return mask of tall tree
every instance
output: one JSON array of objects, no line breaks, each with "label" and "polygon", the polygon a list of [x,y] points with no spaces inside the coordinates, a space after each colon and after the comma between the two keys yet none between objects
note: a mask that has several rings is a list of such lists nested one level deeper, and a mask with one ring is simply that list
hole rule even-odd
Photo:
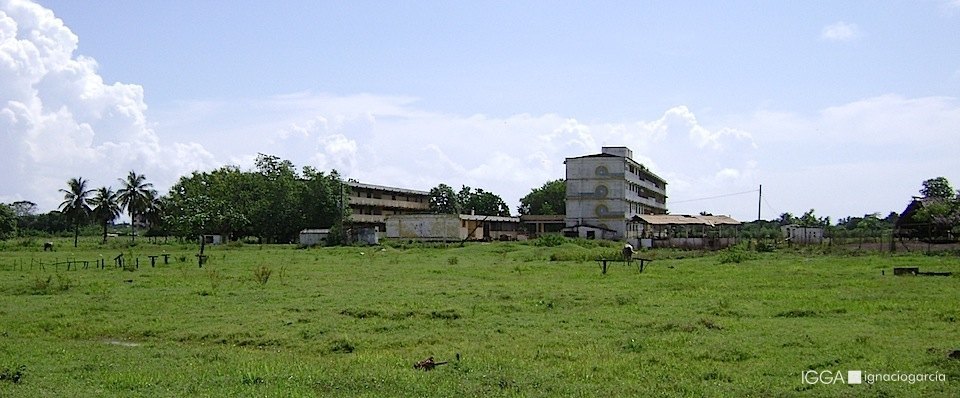
[{"label": "tall tree", "polygon": [[130,171],[126,179],[120,179],[122,188],[117,191],[119,203],[122,207],[126,209],[131,218],[131,241],[135,242],[137,216],[144,214],[156,194],[152,183],[147,183],[144,175],[138,174],[134,171]]},{"label": "tall tree", "polygon": [[85,222],[91,210],[88,201],[88,196],[92,191],[87,188],[87,181],[80,177],[73,178],[68,181],[68,189],[59,189],[64,195],[64,201],[60,204],[59,208],[66,217],[73,223],[75,235],[74,247],[78,247],[78,242],[79,230],[81,223]]},{"label": "tall tree", "polygon": [[303,228],[303,213],[299,207],[302,194],[304,187],[293,163],[272,155],[259,154],[256,160],[256,172],[246,174],[246,180],[251,190],[258,193],[252,202],[248,216],[254,229],[255,234],[270,243],[289,243],[295,240],[298,232]]},{"label": "tall tree", "polygon": [[[301,207],[304,218],[304,228],[329,227],[338,225],[340,216],[348,217],[349,205],[347,201],[349,197],[349,187],[343,183],[338,172],[334,169],[328,174],[309,166],[304,166],[302,174],[304,188]],[[341,189],[345,190],[342,194]]]},{"label": "tall tree", "polygon": [[777,220],[781,227],[782,226],[793,224],[797,224],[799,221],[793,214],[789,212],[785,212],[780,215]]},{"label": "tall tree", "polygon": [[92,213],[92,218],[102,226],[102,243],[106,243],[107,239],[107,230],[108,224],[118,218],[122,212],[117,195],[110,187],[101,187],[95,191],[94,197],[90,199],[89,203],[93,206]]},{"label": "tall tree", "polygon": [[459,203],[457,199],[457,195],[450,186],[442,183],[430,190],[430,211],[436,214],[459,214],[460,210]]},{"label": "tall tree", "polygon": [[800,225],[807,227],[826,227],[830,225],[830,217],[820,218],[816,217],[814,209],[810,209],[801,216],[798,221]]},{"label": "tall tree", "polygon": [[174,234],[182,238],[195,238],[204,234],[215,233],[227,236],[234,234],[242,236],[253,234],[247,214],[261,193],[253,189],[248,177],[251,173],[245,173],[232,166],[225,166],[211,172],[195,172],[189,176],[184,176],[169,190],[164,207],[164,222]]},{"label": "tall tree", "polygon": [[956,193],[948,181],[945,177],[938,177],[930,179],[923,182],[920,192],[924,198],[933,199],[933,198],[940,199],[953,199]]},{"label": "tall tree", "polygon": [[147,233],[148,236],[159,236],[166,233],[164,223],[165,221],[164,214],[166,202],[163,198],[158,196],[158,193],[154,191],[150,194],[149,202],[144,212],[143,217],[149,226]]},{"label": "tall tree", "polygon": [[564,178],[546,182],[543,186],[534,189],[520,200],[520,205],[518,209],[519,214],[524,215],[561,215],[566,214],[565,198],[566,196],[566,187]]},{"label": "tall tree", "polygon": [[15,212],[17,218],[28,217],[36,214],[37,208],[37,204],[33,202],[29,201],[21,200],[22,201],[17,201],[10,204],[10,208]]},{"label": "tall tree", "polygon": [[497,195],[479,188],[473,190],[469,187],[463,186],[460,192],[457,196],[460,210],[463,214],[472,213],[486,215],[510,216],[510,209],[502,199]]},{"label": "tall tree", "polygon": [[17,230],[17,217],[14,209],[10,206],[4,204],[0,204],[0,240],[9,238],[15,235]]}]

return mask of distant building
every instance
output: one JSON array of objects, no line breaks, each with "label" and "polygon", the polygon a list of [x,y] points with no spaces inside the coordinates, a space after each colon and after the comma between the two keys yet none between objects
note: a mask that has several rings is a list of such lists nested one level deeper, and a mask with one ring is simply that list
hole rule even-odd
[{"label": "distant building", "polygon": [[780,227],[785,239],[791,243],[804,244],[818,244],[823,242],[824,236],[824,229],[821,227],[811,227],[794,224],[791,224]]},{"label": "distant building", "polygon": [[219,234],[206,234],[201,236],[205,244],[218,245],[222,244],[223,242],[223,236]]},{"label": "distant building", "polygon": [[565,231],[567,235],[589,238],[616,239],[638,239],[641,233],[641,223],[635,216],[649,214],[663,214],[667,213],[666,200],[666,181],[652,172],[643,165],[632,159],[632,151],[626,147],[603,147],[601,153],[566,159],[566,204]]},{"label": "distant building", "polygon": [[739,229],[741,222],[728,216],[698,215],[640,215],[635,218],[641,225],[641,230],[639,247],[647,248],[656,247],[670,247],[704,249],[718,249],[735,245],[738,241]]},{"label": "distant building", "polygon": [[428,241],[498,240],[516,240],[521,233],[520,218],[516,217],[458,214],[410,214],[406,215],[391,215],[386,218],[386,238]]},{"label": "distant building", "polygon": [[326,245],[330,233],[330,229],[306,229],[299,232],[299,245],[305,246]]},{"label": "distant building", "polygon": [[924,208],[940,206],[949,207],[948,199],[915,197],[899,216],[895,224],[894,236],[900,239],[915,239],[928,243],[955,243],[960,241],[960,237],[955,231],[956,225],[946,221],[949,219],[942,219],[939,223],[932,219],[926,219],[920,215]]},{"label": "distant building", "polygon": [[348,202],[351,213],[349,220],[355,226],[372,228],[376,231],[384,231],[386,217],[393,215],[425,213],[429,212],[430,192],[368,184],[356,182],[345,183],[349,188]]},{"label": "distant building", "polygon": [[565,226],[565,215],[521,215],[520,219],[527,232],[527,236],[532,237],[536,237],[548,234],[561,234]]}]

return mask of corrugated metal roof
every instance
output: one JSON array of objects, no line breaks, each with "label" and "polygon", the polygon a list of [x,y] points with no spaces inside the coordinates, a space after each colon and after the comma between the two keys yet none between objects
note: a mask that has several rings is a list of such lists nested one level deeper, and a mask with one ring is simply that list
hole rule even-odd
[{"label": "corrugated metal roof", "polygon": [[403,188],[391,187],[355,182],[348,181],[344,184],[352,187],[357,188],[376,190],[416,195],[429,196],[431,192]]},{"label": "corrugated metal roof", "polygon": [[517,217],[510,217],[487,215],[476,215],[460,214],[460,219],[470,221],[477,221],[500,222],[508,222],[519,223],[521,218]]},{"label": "corrugated metal roof", "polygon": [[641,215],[634,217],[648,224],[655,225],[705,225],[709,226],[724,225],[740,225],[740,222],[728,216],[712,216],[690,215]]}]

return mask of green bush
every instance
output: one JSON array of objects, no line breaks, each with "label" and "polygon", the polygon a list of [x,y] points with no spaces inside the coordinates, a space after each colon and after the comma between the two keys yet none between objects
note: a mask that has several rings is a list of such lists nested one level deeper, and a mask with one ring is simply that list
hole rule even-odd
[{"label": "green bush", "polygon": [[756,245],[756,250],[758,253],[762,253],[773,252],[776,248],[775,244],[768,243],[764,241],[758,241]]},{"label": "green bush", "polygon": [[26,369],[26,365],[20,365],[14,368],[5,368],[0,374],[0,381],[8,381],[14,384],[19,384],[25,373]]},{"label": "green bush", "polygon": [[261,285],[265,285],[268,281],[273,271],[268,267],[264,265],[258,266],[260,267],[255,267],[253,272],[254,276],[254,280]]},{"label": "green bush", "polygon": [[718,259],[721,264],[737,263],[738,264],[750,260],[754,258],[754,254],[745,248],[743,243],[729,247],[720,252]]},{"label": "green bush", "polygon": [[547,234],[540,236],[537,240],[533,241],[535,246],[546,247],[554,247],[559,246],[567,242],[569,240],[562,235],[554,234]]},{"label": "green bush", "polygon": [[69,277],[58,274],[55,277],[49,275],[45,278],[38,276],[29,282],[26,293],[34,295],[45,295],[54,294],[60,292],[65,292],[75,285]]}]

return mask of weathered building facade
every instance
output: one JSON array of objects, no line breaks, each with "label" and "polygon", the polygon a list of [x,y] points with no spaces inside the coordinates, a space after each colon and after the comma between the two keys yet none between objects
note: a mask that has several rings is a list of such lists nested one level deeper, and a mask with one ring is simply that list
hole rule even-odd
[{"label": "weathered building facade", "polygon": [[632,151],[626,147],[603,147],[601,153],[566,159],[566,230],[568,234],[585,238],[634,239],[640,237],[642,225],[635,216],[647,214],[665,214],[667,210],[666,205],[666,181],[658,176],[641,164],[632,159]]},{"label": "weathered building facade", "polygon": [[406,215],[391,215],[386,218],[386,237],[394,239],[406,239],[424,241],[455,241],[478,240],[517,240],[522,231],[519,217],[511,217],[465,214],[410,214]]},{"label": "weathered building facade", "polygon": [[392,215],[428,213],[430,209],[429,205],[430,199],[430,192],[352,182],[346,182],[349,189],[348,201],[351,212],[349,219],[352,224],[361,227],[371,227],[378,231],[384,231],[386,217]]},{"label": "weathered building facade", "polygon": [[820,227],[801,226],[796,224],[791,224],[780,227],[785,239],[790,243],[805,244],[819,244],[824,242],[824,228]]}]

